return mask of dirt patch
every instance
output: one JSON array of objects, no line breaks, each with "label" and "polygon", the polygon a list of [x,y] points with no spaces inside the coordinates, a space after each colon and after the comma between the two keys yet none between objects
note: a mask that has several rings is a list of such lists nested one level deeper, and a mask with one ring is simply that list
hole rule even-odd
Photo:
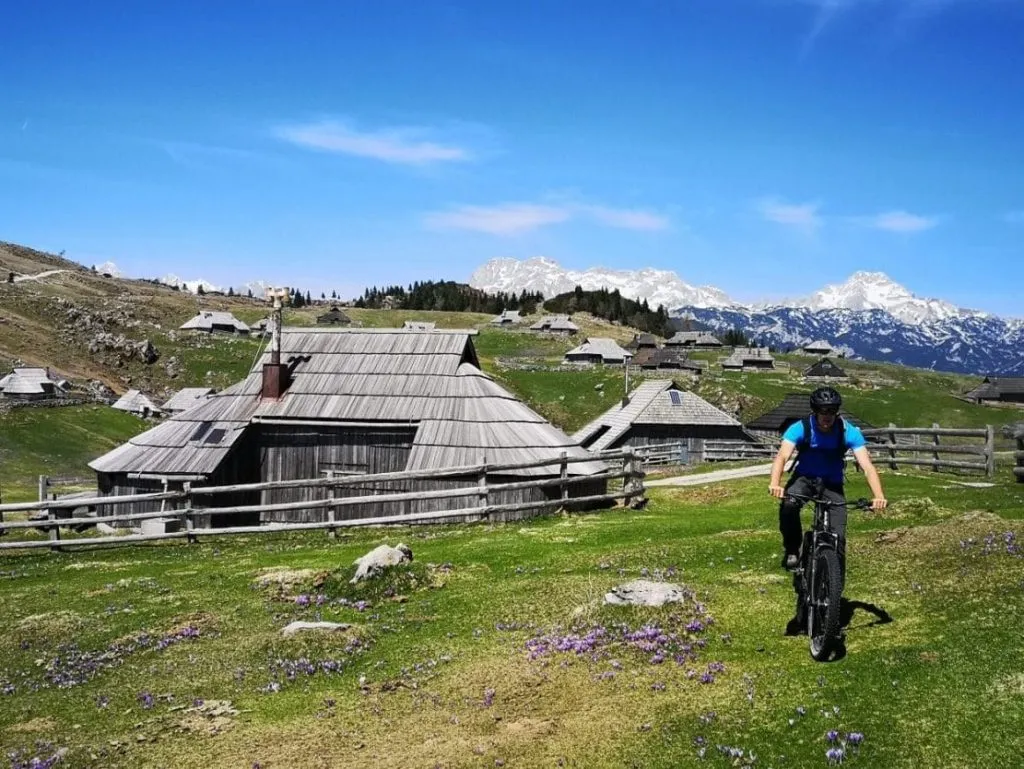
[{"label": "dirt patch", "polygon": [[46,733],[55,731],[58,725],[55,719],[51,717],[39,717],[7,727],[7,731],[15,733]]},{"label": "dirt patch", "polygon": [[86,624],[84,618],[75,612],[67,610],[31,615],[20,620],[16,626],[16,632],[23,635],[30,635],[36,638],[44,637],[51,638],[59,638],[70,634],[80,629]]},{"label": "dirt patch", "polygon": [[261,570],[253,581],[258,588],[267,590],[280,596],[290,595],[297,587],[311,585],[316,586],[323,583],[330,575],[328,570],[296,569],[285,567],[273,567]]},{"label": "dirt patch", "polygon": [[182,718],[178,721],[177,726],[180,730],[191,733],[197,733],[214,735],[222,733],[233,728],[235,724],[234,719],[239,714],[230,701],[222,700],[210,700],[197,703],[185,710]]},{"label": "dirt patch", "polygon": [[986,511],[970,511],[934,524],[900,528],[878,533],[873,540],[876,546],[891,548],[902,552],[911,550],[919,552],[931,550],[948,549],[958,545],[960,541],[970,538],[981,538],[990,532],[1019,528],[996,514]]},{"label": "dirt patch", "polygon": [[699,505],[705,505],[723,501],[736,496],[741,492],[731,484],[716,484],[712,483],[708,485],[674,486],[658,486],[659,497],[663,497],[668,501]]}]

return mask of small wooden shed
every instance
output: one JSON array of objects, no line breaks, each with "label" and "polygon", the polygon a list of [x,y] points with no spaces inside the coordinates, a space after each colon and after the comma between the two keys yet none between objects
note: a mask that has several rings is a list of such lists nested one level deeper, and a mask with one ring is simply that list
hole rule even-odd
[{"label": "small wooden shed", "polygon": [[318,325],[336,326],[343,325],[349,325],[352,319],[337,306],[332,306],[326,313],[318,315],[316,321]]},{"label": "small wooden shed", "polygon": [[980,385],[964,395],[964,397],[980,404],[987,403],[1024,403],[1024,377],[986,376]]}]

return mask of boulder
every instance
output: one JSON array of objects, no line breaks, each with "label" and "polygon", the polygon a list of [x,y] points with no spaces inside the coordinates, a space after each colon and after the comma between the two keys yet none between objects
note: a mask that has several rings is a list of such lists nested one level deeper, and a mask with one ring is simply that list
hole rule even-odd
[{"label": "boulder", "polygon": [[679,602],[691,596],[684,588],[676,584],[646,580],[635,580],[615,587],[605,595],[605,603],[619,605],[661,606],[667,603]]},{"label": "boulder", "polygon": [[410,547],[400,543],[395,548],[387,545],[381,545],[354,561],[357,566],[356,573],[349,583],[353,584],[363,580],[375,577],[385,569],[414,559]]},{"label": "boulder", "polygon": [[300,632],[308,630],[319,630],[333,632],[345,631],[352,626],[347,623],[340,623],[324,621],[293,621],[281,630],[282,636],[289,637],[295,635]]}]

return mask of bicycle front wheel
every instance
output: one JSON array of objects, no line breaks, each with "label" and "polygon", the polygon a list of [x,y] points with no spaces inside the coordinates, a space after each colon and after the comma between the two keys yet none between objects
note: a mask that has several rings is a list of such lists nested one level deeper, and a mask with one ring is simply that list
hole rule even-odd
[{"label": "bicycle front wheel", "polygon": [[811,586],[810,599],[812,609],[809,613],[810,626],[808,630],[811,655],[816,661],[826,660],[830,654],[839,635],[842,584],[840,566],[837,553],[831,549],[822,549],[815,555],[814,574]]}]

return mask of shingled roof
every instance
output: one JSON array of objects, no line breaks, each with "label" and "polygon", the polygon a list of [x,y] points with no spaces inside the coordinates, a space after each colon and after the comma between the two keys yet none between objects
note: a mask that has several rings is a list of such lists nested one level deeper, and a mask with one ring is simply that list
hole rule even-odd
[{"label": "shingled roof", "polygon": [[603,363],[621,363],[632,356],[631,352],[621,347],[612,339],[608,338],[591,337],[584,340],[583,344],[565,353],[566,360],[572,360],[577,357],[588,358],[600,356]]},{"label": "shingled roof", "polygon": [[816,378],[839,379],[848,377],[846,372],[827,357],[825,357],[815,363],[804,371],[803,376],[810,378]]},{"label": "shingled roof", "polygon": [[137,389],[129,389],[125,394],[112,404],[113,408],[133,413],[144,415],[161,413],[161,409],[154,404],[147,396]]},{"label": "shingled roof", "polygon": [[[285,328],[281,334],[281,361],[291,368],[291,382],[279,401],[260,398],[263,365],[271,360],[267,351],[244,379],[188,411],[178,414],[90,463],[98,473],[148,472],[166,475],[208,475],[214,472],[249,426],[267,422],[301,425],[314,420],[319,423],[401,425],[417,428],[406,470],[436,469],[477,464],[486,456],[487,463],[510,464],[558,457],[563,450],[571,457],[590,457],[587,451],[480,370],[470,331],[428,331],[351,328]],[[590,475],[604,470],[603,463],[591,461],[567,465],[571,475]],[[557,474],[556,465],[515,471],[509,474],[539,476]]]},{"label": "shingled roof", "polygon": [[637,351],[632,360],[632,365],[644,368],[679,369],[701,372],[706,367],[701,362],[689,360],[686,350],[678,348],[643,348]]},{"label": "shingled roof", "polygon": [[0,392],[11,397],[22,397],[52,395],[56,396],[63,394],[68,384],[66,380],[54,377],[46,367],[18,367],[0,379]]},{"label": "shingled roof", "polygon": [[195,406],[204,401],[213,394],[213,389],[208,387],[186,387],[177,392],[163,404],[163,411],[166,413],[176,413],[184,411]]},{"label": "shingled roof", "polygon": [[[747,423],[746,427],[751,430],[768,431],[781,433],[791,424],[810,414],[810,407],[809,402],[810,392],[806,393],[787,393],[782,402],[771,410]],[[851,423],[862,429],[871,429],[872,425],[842,409],[839,414]]]},{"label": "shingled roof", "polygon": [[248,325],[236,318],[231,312],[213,311],[202,311],[188,321],[180,326],[178,330],[191,330],[211,332],[216,328],[229,329],[236,333],[246,334],[250,332]]},{"label": "shingled roof", "polygon": [[742,431],[740,422],[690,391],[684,389],[672,380],[650,380],[644,382],[629,395],[627,404],[619,403],[572,435],[573,440],[584,444],[596,434],[601,433],[588,447],[589,451],[596,452],[612,446],[635,425],[710,425],[734,427]]},{"label": "shingled roof", "polygon": [[1002,377],[986,376],[978,387],[966,393],[964,397],[976,400],[1000,400],[1003,396],[1010,395],[1020,396],[1024,394],[1024,377]]}]

